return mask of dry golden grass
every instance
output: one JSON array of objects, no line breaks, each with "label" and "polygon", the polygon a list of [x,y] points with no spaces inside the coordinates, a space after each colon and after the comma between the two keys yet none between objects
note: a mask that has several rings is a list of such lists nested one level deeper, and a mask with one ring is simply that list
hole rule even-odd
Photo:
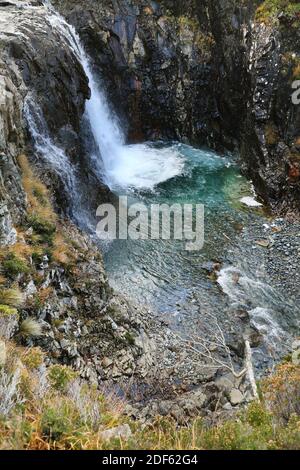
[{"label": "dry golden grass", "polygon": [[[17,406],[6,418],[1,420],[0,433],[0,449],[52,450],[125,450],[138,449],[161,450],[167,449],[181,450],[223,449],[227,450],[246,449],[294,449],[300,447],[300,423],[299,414],[283,426],[274,425],[272,413],[266,409],[263,402],[252,402],[247,409],[241,411],[237,419],[219,423],[210,428],[206,427],[200,417],[182,427],[169,417],[155,419],[152,423],[145,426],[124,416],[124,403],[114,396],[105,395],[100,391],[75,377],[76,373],[67,367],[58,365],[52,366],[46,370],[48,386],[41,394],[41,368],[47,356],[38,348],[27,348],[17,347],[12,343],[6,342],[8,360],[3,372],[8,372],[17,365],[22,367],[20,389],[24,402],[21,409]],[[277,401],[279,392],[285,396],[286,390],[299,384],[299,368],[292,365],[284,365],[279,367],[275,374],[266,381],[266,393],[271,392]],[[116,438],[110,441],[104,441],[101,432],[125,424],[129,424],[132,434],[129,439]],[[96,421],[92,419],[93,413],[97,406]],[[76,383],[80,391],[80,395],[76,394]],[[88,405],[88,415],[82,411]]]},{"label": "dry golden grass", "polygon": [[35,319],[29,317],[22,321],[20,325],[20,333],[22,336],[31,337],[38,337],[42,336],[43,333],[41,324]]},{"label": "dry golden grass", "polygon": [[53,243],[53,249],[52,254],[53,260],[60,264],[67,264],[71,262],[73,258],[73,256],[70,248],[61,232],[62,231],[58,231],[55,235]]},{"label": "dry golden grass", "polygon": [[40,289],[38,294],[41,302],[43,304],[50,298],[54,291],[54,288],[50,286],[49,287],[42,289]]},{"label": "dry golden grass", "polygon": [[8,306],[17,307],[21,306],[24,302],[24,296],[21,291],[17,288],[9,289],[1,289],[0,287],[0,304],[3,304]]},{"label": "dry golden grass", "polygon": [[265,128],[265,133],[266,141],[267,145],[275,145],[278,143],[279,139],[278,130],[276,126],[272,123],[268,123]]},{"label": "dry golden grass", "polygon": [[28,208],[29,213],[36,215],[48,221],[48,222],[55,223],[57,219],[56,214],[55,214],[49,201],[50,199],[49,191],[46,187],[38,178],[34,173],[25,155],[20,155],[18,158],[18,162],[21,169],[23,175],[22,180],[23,186],[26,193],[29,207]]},{"label": "dry golden grass", "polygon": [[293,77],[295,80],[299,80],[300,78],[300,63],[299,63],[294,67],[293,72]]},{"label": "dry golden grass", "polygon": [[33,247],[27,244],[23,241],[20,241],[10,247],[9,248],[8,252],[14,254],[19,258],[25,261],[27,261],[31,256],[33,251]]}]

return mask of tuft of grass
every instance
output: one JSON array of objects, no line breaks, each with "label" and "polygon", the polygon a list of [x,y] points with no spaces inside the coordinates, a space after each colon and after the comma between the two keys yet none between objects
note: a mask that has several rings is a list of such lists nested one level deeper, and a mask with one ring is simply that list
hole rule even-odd
[{"label": "tuft of grass", "polygon": [[51,246],[53,245],[54,235],[56,231],[56,225],[52,222],[41,216],[41,215],[32,214],[27,216],[27,222],[29,226],[33,228],[34,232],[39,236],[39,241],[42,243],[46,243]]},{"label": "tuft of grass", "polygon": [[18,158],[18,162],[22,172],[22,181],[24,189],[26,193],[29,207],[29,212],[33,213],[42,217],[52,222],[55,222],[56,216],[52,208],[50,201],[49,192],[45,185],[38,178],[33,171],[27,158],[25,155],[20,155]]},{"label": "tuft of grass", "polygon": [[3,317],[7,316],[18,315],[18,312],[16,308],[11,307],[7,305],[4,305],[0,304],[0,318],[1,316]]},{"label": "tuft of grass", "polygon": [[70,246],[66,241],[62,234],[60,233],[56,233],[53,243],[52,258],[54,261],[60,264],[65,265],[69,264],[73,259],[72,252],[71,254]]},{"label": "tuft of grass", "polygon": [[38,237],[37,241],[44,243],[52,244],[55,231],[56,231],[56,225],[57,217],[51,205],[49,192],[45,185],[42,183],[34,173],[25,155],[20,155],[18,158],[18,162],[22,172],[22,178],[23,186],[27,196],[28,206],[28,211],[27,219],[28,225],[32,227]]},{"label": "tuft of grass", "polygon": [[22,336],[31,337],[38,337],[42,336],[43,333],[41,324],[36,320],[32,318],[28,318],[24,320],[23,320],[20,326],[20,333]]},{"label": "tuft of grass", "polygon": [[37,347],[32,347],[34,348],[29,348],[23,352],[22,352],[21,356],[21,360],[23,365],[30,370],[34,370],[37,369],[42,366],[43,362],[44,362],[45,356],[44,352],[39,348]]},{"label": "tuft of grass", "polygon": [[24,297],[22,293],[19,289],[4,289],[0,288],[0,304],[3,304],[14,307],[18,307],[22,305],[24,301]]}]

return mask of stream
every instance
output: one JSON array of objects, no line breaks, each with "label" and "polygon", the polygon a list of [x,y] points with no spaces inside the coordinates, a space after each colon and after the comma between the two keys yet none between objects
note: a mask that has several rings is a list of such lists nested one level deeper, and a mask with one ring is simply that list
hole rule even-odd
[{"label": "stream", "polygon": [[[116,196],[127,196],[129,203],[142,203],[149,207],[153,204],[203,204],[205,208],[205,242],[202,250],[189,252],[185,248],[185,240],[115,240],[101,245],[106,269],[111,287],[136,303],[147,307],[160,316],[175,330],[181,329],[187,333],[196,329],[199,321],[207,312],[220,318],[230,332],[235,330],[236,319],[233,312],[245,312],[255,330],[265,338],[257,349],[257,360],[265,360],[265,356],[281,353],[290,340],[288,332],[290,321],[298,310],[297,305],[269,285],[263,267],[263,258],[257,258],[257,251],[249,249],[241,237],[242,230],[253,225],[262,227],[269,222],[260,207],[249,207],[241,201],[253,203],[254,194],[250,183],[241,174],[237,161],[230,155],[220,155],[208,149],[197,149],[179,142],[149,142],[128,146],[121,124],[106,99],[105,88],[95,75],[76,31],[48,5],[51,25],[59,30],[80,61],[89,80],[91,99],[86,102],[85,118],[89,125],[94,141],[94,152],[90,154],[90,164],[101,182],[105,182]],[[80,207],[76,176],[66,163],[67,156],[51,142],[49,136],[37,124],[37,118],[33,110],[37,106],[27,106],[27,121],[38,152],[65,179],[71,198]],[[76,222],[80,224],[80,217],[75,215]],[[275,347],[282,343],[282,348]]]}]

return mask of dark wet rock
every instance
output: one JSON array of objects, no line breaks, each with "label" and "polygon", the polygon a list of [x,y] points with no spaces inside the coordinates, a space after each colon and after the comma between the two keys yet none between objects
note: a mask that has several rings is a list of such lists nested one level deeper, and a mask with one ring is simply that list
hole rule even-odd
[{"label": "dark wet rock", "polygon": [[53,3],[77,29],[93,62],[94,68],[106,88],[113,103],[128,129],[128,136],[131,141],[162,138],[189,140],[205,143],[209,137],[212,142],[214,133],[213,121],[218,112],[214,97],[210,91],[210,82],[212,74],[212,58],[214,43],[213,38],[207,28],[208,18],[203,16],[203,21],[199,24],[196,17],[190,16],[188,10],[176,7],[181,2],[168,2],[138,1],[95,2],[91,0],[85,3],[84,13],[78,1],[58,1]]}]

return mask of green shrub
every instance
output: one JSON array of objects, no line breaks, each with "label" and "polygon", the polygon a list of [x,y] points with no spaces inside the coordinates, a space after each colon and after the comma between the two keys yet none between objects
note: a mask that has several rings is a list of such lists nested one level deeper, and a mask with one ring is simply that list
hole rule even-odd
[{"label": "green shrub", "polygon": [[49,407],[44,410],[41,421],[42,433],[43,437],[47,438],[51,441],[58,441],[65,436],[75,434],[75,430],[78,425],[78,419],[73,419],[74,411],[71,403],[66,403],[62,402],[60,406],[54,407]]},{"label": "green shrub", "polygon": [[56,231],[56,225],[53,223],[37,215],[31,215],[27,217],[27,221],[29,225],[33,228],[34,232],[40,236],[41,243],[42,242],[47,243],[51,245],[52,245],[54,237],[54,235]]},{"label": "green shrub", "polygon": [[44,361],[44,355],[43,351],[39,348],[33,347],[35,348],[30,348],[24,352],[24,353],[21,358],[23,364],[30,370],[38,369],[43,363]]},{"label": "green shrub", "polygon": [[291,363],[283,363],[277,367],[274,373],[263,381],[262,387],[265,399],[268,407],[272,413],[273,417],[279,424],[283,425],[288,424],[292,416],[296,415],[300,418],[300,367]]},{"label": "green shrub", "polygon": [[67,390],[68,386],[71,382],[77,378],[78,374],[68,367],[66,366],[58,365],[54,365],[52,366],[51,366],[48,373],[48,377],[50,382],[53,387],[54,388],[59,391],[64,392]]},{"label": "green shrub", "polygon": [[13,253],[9,253],[3,261],[2,263],[4,272],[6,276],[13,279],[14,278],[18,275],[21,274],[25,274],[29,272],[30,270],[26,262],[19,258]]},{"label": "green shrub", "polygon": [[125,338],[128,344],[134,346],[135,344],[135,339],[133,335],[129,332],[127,331],[125,334]]},{"label": "green shrub", "polygon": [[300,446],[300,420],[297,415],[293,415],[290,420],[287,426],[280,429],[277,433],[276,438],[273,445],[276,449],[289,450],[299,450]]},{"label": "green shrub", "polygon": [[260,401],[253,401],[248,407],[245,413],[244,420],[252,426],[255,427],[266,426],[271,425],[272,421],[272,417],[271,415],[266,409]]}]

